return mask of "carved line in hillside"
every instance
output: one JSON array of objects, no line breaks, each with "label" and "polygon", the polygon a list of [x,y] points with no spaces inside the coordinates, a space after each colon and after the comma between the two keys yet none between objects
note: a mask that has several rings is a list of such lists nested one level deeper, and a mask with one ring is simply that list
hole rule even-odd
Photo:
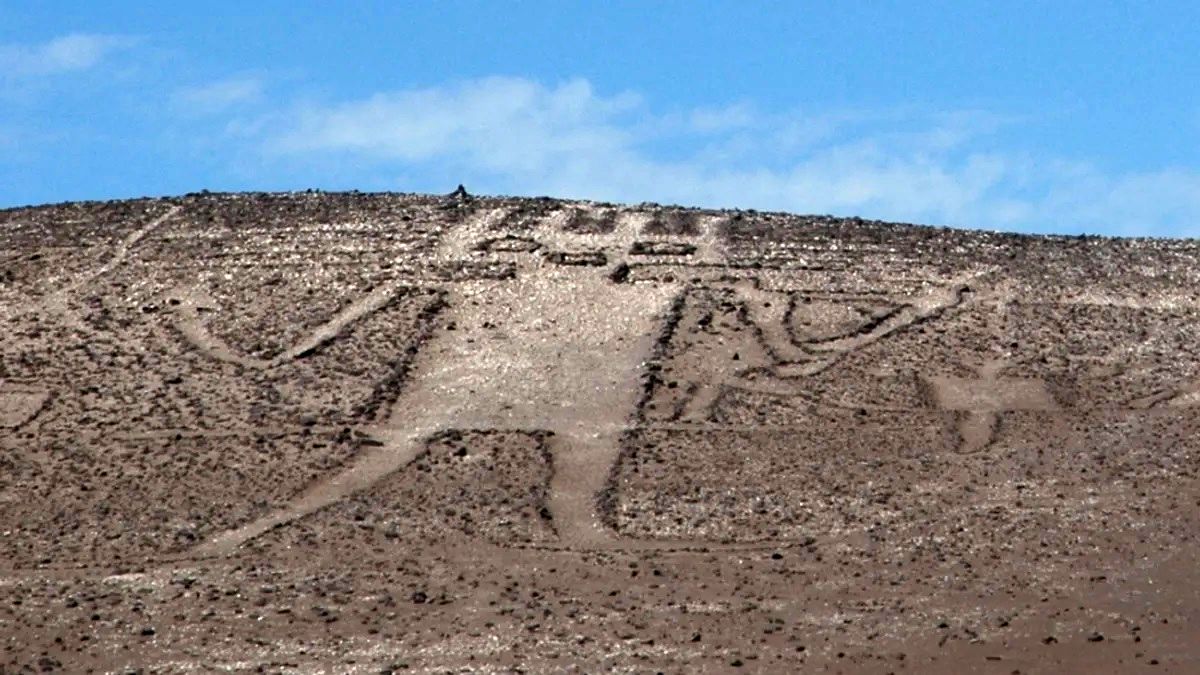
[{"label": "carved line in hillside", "polygon": [[[568,515],[560,521],[560,525],[563,526],[564,539],[569,541],[574,540],[575,545],[580,545],[603,546],[607,543],[602,536],[601,541],[593,541],[585,528],[580,526],[580,524],[588,524],[590,527],[591,514],[588,512],[586,516],[580,516],[573,518]],[[674,542],[667,543],[660,541],[655,541],[643,544],[634,541],[622,540],[617,546],[621,548],[625,548],[643,546],[651,546],[657,548],[667,547],[668,548],[677,547],[681,544]],[[861,335],[852,335],[851,338],[860,338],[871,341],[872,336],[878,331],[874,329],[879,328],[881,329],[877,332],[882,336],[899,329],[904,326],[893,326],[891,327],[879,325],[880,326],[873,326]],[[358,489],[354,487],[355,481],[354,482],[355,474],[348,476],[341,476],[324,484],[328,488],[336,487],[339,484],[351,483],[350,491]],[[258,523],[257,531],[261,532],[264,526],[269,529],[288,521],[293,518],[289,517],[282,520],[274,521],[270,518]],[[863,344],[868,344],[867,340],[860,343],[852,342],[847,346],[847,350],[851,350],[859,348]],[[567,514],[573,513],[571,507],[563,507],[559,509],[560,513]],[[588,509],[573,509],[577,514],[586,513]],[[321,502],[326,505],[336,503],[337,499]],[[305,513],[309,513],[323,507],[318,505]],[[571,534],[568,525],[575,528],[576,534]],[[956,300],[962,300],[961,293],[956,296]],[[586,473],[590,476],[596,472],[590,470]],[[707,550],[711,548],[710,546],[702,545]],[[580,500],[580,503],[586,503],[586,499]],[[912,323],[921,318],[917,316]],[[785,326],[783,332],[786,333],[788,329]],[[250,534],[250,538],[258,535]],[[234,549],[226,549],[231,552]],[[303,508],[304,504],[299,504]],[[246,541],[244,537],[241,541]],[[696,545],[693,541],[691,545]],[[232,548],[236,548],[235,544]],[[777,338],[780,336],[773,336]]]},{"label": "carved line in hillside", "polygon": [[[795,398],[813,406],[858,412],[862,411],[878,413],[898,413],[911,412],[911,408],[834,400],[814,395],[808,391],[797,381],[779,377],[769,368],[765,367],[754,371],[747,371],[744,378],[734,383],[723,383],[719,385],[715,398],[708,408],[707,417],[703,414],[689,415],[683,413],[691,407],[680,406],[680,414],[671,417],[668,425],[680,424],[689,427],[706,424],[713,424],[715,428],[723,425],[698,420],[713,420],[713,413],[731,392],[744,392],[776,397]],[[775,425],[784,428],[794,428],[796,425]],[[656,428],[663,425],[655,423]]]},{"label": "carved line in hillside", "polygon": [[[530,543],[501,544],[473,538],[467,546],[473,549],[484,548],[531,550],[572,553],[581,551],[653,551],[663,553],[760,553],[812,548],[817,542],[811,537],[793,540],[762,540],[739,542],[662,538],[616,537],[611,529],[585,508],[557,512],[577,516],[578,520],[568,521],[553,515],[551,525],[562,541],[552,544]],[[144,564],[155,567],[150,573],[170,573],[202,561],[232,555],[243,544],[272,530],[340,503],[344,498],[363,491],[377,484],[380,478],[393,475],[408,466],[428,450],[428,443],[444,433],[477,431],[490,432],[496,429],[460,429],[449,427],[425,434],[412,457],[390,460],[394,468],[374,478],[361,471],[343,481],[316,483],[303,493],[302,503],[293,506],[304,511],[284,517],[277,513],[216,536],[205,543],[182,554],[166,555],[146,560]],[[19,580],[25,573],[41,580],[62,573],[67,579],[82,575],[109,576],[108,571],[93,568],[88,562],[65,562],[33,568],[3,569],[0,584]],[[560,467],[562,451],[561,445],[556,453],[552,447],[552,468],[556,474],[569,476],[572,470]],[[542,430],[504,429],[500,431],[547,434],[552,442],[558,435]],[[344,494],[336,499],[330,499],[322,493],[331,489]],[[823,539],[822,544],[837,544],[839,537]],[[550,499],[554,499],[552,487]]]},{"label": "carved line in hillside", "polygon": [[[429,443],[444,433],[492,432],[499,431],[545,435],[550,450],[552,471],[546,505],[550,514],[550,524],[560,541],[553,544],[480,544],[498,547],[558,551],[589,550],[687,552],[691,551],[730,552],[776,550],[812,546],[813,540],[724,543],[682,539],[649,539],[619,536],[597,516],[593,505],[598,495],[607,485],[611,473],[606,470],[597,475],[586,457],[581,461],[572,458],[580,454],[568,451],[568,446],[588,442],[578,436],[564,438],[562,434],[544,430],[439,427],[410,431],[406,435],[418,441],[405,444],[411,451],[397,454],[375,453],[369,462],[356,462],[351,470],[339,474],[336,481],[324,481],[313,484],[284,511],[280,511],[219,535],[187,553],[188,561],[232,555],[244,544],[270,531],[335,506],[347,498],[376,486],[382,480],[407,468],[427,452]],[[387,444],[396,448],[394,441]]]},{"label": "carved line in hillside", "polygon": [[788,321],[788,302],[780,302],[777,294],[762,289],[758,279],[753,279],[748,282],[742,282],[734,286],[740,301],[738,312],[739,320],[754,333],[756,338],[769,356],[777,366],[812,362],[813,354],[802,341],[798,340]]},{"label": "carved line in hillside", "polygon": [[16,430],[33,421],[44,408],[50,399],[50,394],[45,391],[33,388],[9,385],[0,382],[0,429]]},{"label": "carved line in hillside", "polygon": [[[985,451],[994,443],[1000,424],[1000,412],[1016,410],[1057,410],[1059,406],[1041,380],[1026,378],[1006,378],[999,376],[1008,363],[1002,359],[985,362],[977,367],[977,377],[973,379],[933,378],[924,381],[930,408],[956,411],[959,442],[957,453],[970,454]],[[910,409],[829,400],[811,395],[798,383],[783,374],[784,369],[791,369],[791,373],[810,374],[833,365],[832,361],[816,361],[812,365],[777,362],[771,365],[747,369],[738,374],[737,379],[708,388],[693,383],[677,403],[667,426],[684,422],[684,426],[700,428],[712,423],[713,410],[728,393],[735,390],[801,399],[817,406],[885,412],[905,412]],[[1169,388],[1127,404],[1105,408],[1116,410],[1143,410],[1158,406],[1182,406],[1200,404],[1200,383],[1192,382],[1182,386]],[[986,298],[998,302],[998,309],[989,315],[997,345],[1011,342],[1001,325],[1007,315],[1006,306],[1013,301],[1011,289],[1004,287],[982,293],[978,300]],[[887,320],[871,323],[862,336],[899,330],[915,324],[886,328]],[[755,322],[748,311],[739,315],[753,330]],[[957,307],[947,305],[924,319],[932,318]],[[764,330],[756,333],[759,337],[770,337],[773,332]],[[912,305],[903,305],[898,311],[908,310]],[[899,312],[888,312],[888,318],[896,316]],[[767,352],[777,358],[777,352]]]},{"label": "carved line in hillside", "polygon": [[[283,352],[269,359],[260,359],[240,353],[208,330],[200,315],[208,306],[217,304],[202,294],[197,288],[177,289],[174,293],[174,325],[182,337],[197,350],[212,359],[256,370],[271,369],[309,355],[341,335],[350,325],[366,316],[387,306],[398,293],[412,287],[399,281],[391,281],[383,284],[357,300]],[[434,257],[440,263],[460,263],[473,260],[472,252],[479,250],[480,245],[497,239],[493,233],[496,224],[502,222],[511,210],[504,208],[491,208],[477,211],[444,235]],[[442,283],[451,283],[454,279],[446,278]]]},{"label": "carved line in hillside", "polygon": [[[899,331],[906,330],[938,317],[963,305],[971,295],[969,285],[960,280],[946,288],[939,288],[905,305],[883,322],[873,322],[864,329],[851,331],[846,337],[822,342],[818,349],[809,343],[794,344],[791,329],[783,324],[783,311],[776,310],[773,317],[769,312],[773,308],[763,308],[762,291],[743,284],[739,289],[744,293],[738,316],[762,345],[772,362],[767,364],[756,364],[744,369],[729,382],[700,383],[681,408],[680,420],[701,421],[710,419],[724,387],[760,391],[769,386],[774,393],[801,397],[803,391],[795,379],[818,374],[832,367],[843,357]],[[974,273],[969,278],[979,277],[983,273]]]},{"label": "carved line in hillside", "polygon": [[187,556],[191,559],[228,556],[233,554],[245,543],[281,526],[309,515],[340,502],[350,496],[374,486],[384,477],[390,475],[411,463],[425,447],[424,441],[442,429],[430,427],[413,427],[404,432],[405,442],[399,442],[395,439],[387,439],[383,443],[394,451],[384,452],[370,452],[362,454],[331,478],[317,481],[289,501],[286,508],[278,509],[238,527],[218,534],[190,551]]},{"label": "carved line in hillside", "polygon": [[174,205],[168,211],[127,236],[118,244],[109,260],[97,268],[80,276],[76,281],[44,298],[40,307],[56,313],[64,317],[72,327],[87,331],[82,320],[74,309],[70,307],[70,296],[102,276],[124,263],[132,253],[135,246],[147,235],[181,212],[182,206]]},{"label": "carved line in hillside", "polygon": [[[1183,296],[1148,298],[1141,296],[1115,295],[1089,290],[1082,293],[1070,294],[1053,303],[1059,305],[1085,305],[1157,310],[1175,310],[1181,307],[1195,306],[1193,296]],[[1178,385],[1165,387],[1152,394],[1132,400],[1122,405],[1105,406],[1105,409],[1122,411],[1126,410],[1139,411],[1162,407],[1182,407],[1200,404],[1200,379]],[[995,297],[1001,308],[992,317],[993,322],[1008,315],[1008,307],[1016,301],[1011,285],[996,290]],[[1008,364],[1002,360],[985,363],[981,368],[980,375],[982,379],[995,379]],[[1108,363],[1101,378],[1119,376],[1127,370],[1126,364]],[[1000,345],[1013,341],[997,326],[995,335]],[[1044,401],[1032,407],[1037,409],[1046,407]],[[1051,401],[1049,405],[1054,406],[1047,391],[1044,395]],[[999,421],[992,422],[993,432]]]},{"label": "carved line in hillside", "polygon": [[[1040,381],[1024,381],[1028,401],[1018,401],[1020,392],[1011,392],[1003,390],[1020,389],[1021,385],[1007,385],[999,381],[999,376],[1006,364],[1004,360],[994,359],[978,365],[976,381],[968,382],[938,378],[927,380],[926,395],[932,397],[931,403],[943,409],[957,409],[958,454],[968,455],[984,452],[994,443],[999,429],[999,409],[1013,409],[1020,405],[1049,409],[1058,407]],[[989,314],[987,321],[995,344],[1004,344],[1008,341],[1004,326],[1012,299],[1011,288],[1005,284],[993,289],[992,298],[996,303],[996,311]],[[1017,393],[1018,397],[1007,396],[1005,401],[995,400],[1006,393]]]},{"label": "carved line in hillside", "polygon": [[372,424],[380,424],[380,412],[391,409],[401,394],[419,353],[423,346],[433,338],[441,314],[448,306],[447,298],[449,294],[443,289],[438,289],[431,300],[422,309],[418,317],[417,330],[413,340],[391,364],[389,373],[384,379],[376,384],[368,398],[360,407],[354,410],[354,415]]},{"label": "carved line in hillside", "polygon": [[[842,357],[893,333],[941,316],[943,311],[954,307],[916,306],[929,298],[918,299],[917,304],[902,303],[881,311],[864,314],[865,322],[840,334],[821,337],[798,337],[790,320],[796,301],[793,294],[788,297],[784,317],[763,316],[748,323],[760,343],[773,356],[775,375],[786,378],[814,375],[833,366]],[[566,232],[563,225],[580,208],[559,210],[541,219],[534,230],[539,239],[527,239],[528,243],[541,248],[541,241],[554,241],[561,245],[577,244],[614,247],[627,255],[638,255],[655,243],[689,245],[699,242],[695,257],[686,262],[666,263],[631,263],[628,268],[651,268],[666,264],[683,269],[730,268],[721,250],[719,229],[721,216],[695,216],[700,234],[661,234],[649,240],[641,240],[642,230],[654,216],[641,213],[616,213],[617,225],[610,234],[581,234]],[[1200,401],[1200,380],[1183,387],[1167,390],[1133,402],[1129,405],[1136,410],[1161,405],[1189,405]],[[744,294],[769,296],[757,276],[734,282]],[[959,283],[952,282],[955,294],[971,291],[967,281],[991,274],[993,269],[959,276]],[[826,269],[826,265],[762,265],[783,271],[790,269]],[[765,303],[746,304],[761,312]],[[1145,301],[1133,300],[1133,306],[1141,306]],[[754,264],[747,269],[759,269],[761,265]],[[617,264],[626,264],[622,255]],[[773,308],[770,315],[779,311]]]},{"label": "carved line in hillside", "polygon": [[[611,544],[585,548],[574,545],[535,543],[498,544],[481,538],[467,540],[457,546],[474,551],[487,550],[502,551],[507,549],[576,555],[582,551],[597,554],[628,552],[652,552],[662,554],[759,554],[766,555],[789,551],[805,550],[811,552],[819,545],[825,548],[847,545],[852,533],[828,535],[819,540],[812,536],[789,540],[776,540],[722,541],[663,538],[653,539],[622,537]],[[44,582],[48,580],[74,580],[91,578],[116,579],[145,579],[161,576],[167,578],[171,575],[194,568],[198,563],[228,557],[229,553],[219,552],[200,555],[194,550],[181,555],[166,555],[147,558],[137,562],[146,571],[114,575],[110,566],[99,566],[89,561],[72,561],[28,567],[0,568],[0,586],[31,582]]]},{"label": "carved line in hillside", "polygon": [[1200,380],[1179,386],[1166,389],[1130,402],[1129,407],[1135,410],[1144,410],[1159,407],[1173,407],[1192,406],[1200,404]]},{"label": "carved line in hillside", "polygon": [[962,306],[976,294],[969,282],[991,272],[979,272],[962,276],[945,287],[935,289],[926,295],[916,298],[902,307],[896,313],[889,315],[888,319],[871,327],[864,332],[854,330],[844,338],[822,342],[815,349],[822,353],[830,352],[829,360],[816,370],[808,374],[815,374],[829,368],[840,358],[900,331],[908,330],[941,317],[945,314]]},{"label": "carved line in hillside", "polygon": [[[229,556],[244,544],[274,529],[337,503],[353,494],[369,488],[385,477],[407,466],[422,451],[429,436],[447,426],[436,415],[425,422],[375,430],[378,447],[370,448],[340,473],[311,484],[285,506],[241,526],[216,535],[191,551],[191,555],[202,557]],[[496,224],[507,218],[508,209],[495,208],[482,210],[445,234],[435,256],[441,262],[457,263],[472,258],[472,252],[478,250],[479,242],[489,240]],[[394,402],[404,387],[414,354],[411,349],[401,358],[388,381],[373,399],[364,413],[372,417],[388,402]],[[214,358],[228,361],[232,355],[205,332],[199,333],[200,323],[194,319],[183,323],[193,343]],[[240,357],[232,362],[259,368],[271,367],[271,362],[247,362]],[[424,342],[432,336],[432,322],[426,322]],[[437,306],[439,311],[446,303],[444,291]],[[189,303],[180,303],[186,312]]]},{"label": "carved line in hillside", "polygon": [[[714,547],[707,545],[694,542],[665,542],[657,540],[644,543],[645,545],[657,548],[685,547],[690,545],[701,550],[714,550]],[[726,550],[768,550],[779,546],[779,544],[766,544],[757,543],[743,547],[740,546]],[[635,548],[643,544],[635,540],[622,540],[620,548]],[[785,325],[783,330],[786,332],[790,331],[790,327]],[[778,340],[779,335],[773,335],[772,340]],[[872,330],[866,331],[867,335],[874,330],[873,326]],[[322,343],[318,341],[315,346],[319,346]],[[335,338],[337,334],[336,330],[333,334]],[[851,349],[856,349],[860,347],[851,347]],[[289,353],[294,350],[288,350]]]},{"label": "carved line in hillside", "polygon": [[[963,305],[968,294],[982,295],[971,287],[970,281],[988,275],[990,270],[962,275],[945,286],[937,288],[912,301],[897,304],[892,308],[878,314],[870,314],[858,310],[863,319],[860,323],[833,335],[820,337],[798,336],[792,323],[792,317],[796,307],[795,294],[763,289],[760,281],[755,278],[738,282],[735,286],[744,300],[741,311],[749,327],[757,336],[774,361],[775,372],[785,377],[815,374],[833,365],[834,360],[868,345],[893,333],[939,317],[944,313]],[[780,293],[788,293],[784,303],[773,302]]]},{"label": "carved line in hillside", "polygon": [[999,418],[995,411],[962,411],[957,422],[957,428],[959,439],[958,453],[965,455],[980,453],[988,449],[994,443],[999,424]]},{"label": "carved line in hillside", "polygon": [[[723,217],[711,215],[695,215],[698,233],[689,235],[669,234],[648,235],[642,232],[653,215],[647,212],[579,204],[546,211],[533,217],[531,226],[520,235],[504,231],[503,226],[521,214],[505,208],[482,209],[446,234],[438,251],[438,258],[445,263],[481,262],[480,255],[491,254],[486,260],[501,260],[533,271],[538,260],[558,265],[608,267],[609,278],[618,283],[624,282],[628,275],[630,256],[665,255],[687,248],[689,260],[683,266],[720,265],[723,257],[719,232]],[[609,228],[577,230],[571,225],[581,218],[609,224]],[[657,247],[664,247],[665,253],[655,253]]]},{"label": "carved line in hillside", "polygon": [[613,532],[602,522],[597,507],[597,499],[604,487],[621,441],[613,438],[589,438],[579,435],[554,434],[549,440],[553,461],[547,503],[547,507],[552,516],[552,523],[562,546],[595,549],[618,545]]},{"label": "carved line in hillside", "polygon": [[[421,425],[409,425],[402,429],[390,428],[374,430],[374,438],[362,444],[367,448],[334,475],[315,481],[290,500],[286,506],[240,526],[215,535],[188,553],[188,559],[230,556],[244,544],[272,530],[333,505],[352,495],[376,484],[385,477],[407,466],[425,448],[425,440],[445,427],[435,421]],[[420,346],[432,336],[434,319],[446,305],[444,291],[423,313],[418,344],[410,346],[394,365],[390,376],[376,388],[361,414],[373,419],[383,406],[394,402],[403,387],[414,357]]]},{"label": "carved line in hillside", "polygon": [[183,338],[196,349],[212,359],[258,370],[270,369],[310,355],[345,333],[352,324],[390,304],[400,294],[412,287],[404,283],[394,281],[385,283],[357,299],[330,319],[310,332],[289,348],[270,359],[259,359],[239,353],[207,329],[201,316],[214,303],[197,289],[178,289],[171,294],[175,327]]},{"label": "carved line in hillside", "polygon": [[[463,330],[440,330],[436,344],[428,347],[428,362],[418,375],[406,377],[401,387],[404,399],[393,404],[391,420],[371,431],[380,444],[362,453],[348,469],[312,485],[286,506],[238,529],[218,535],[196,550],[202,555],[227,555],[265,532],[320,510],[372,485],[412,462],[428,435],[450,428],[541,428],[556,434],[552,449],[557,470],[551,486],[550,509],[565,541],[584,547],[609,547],[611,540],[596,512],[596,496],[603,488],[619,451],[619,436],[627,427],[626,404],[615,400],[600,406],[593,401],[597,391],[607,391],[620,400],[622,391],[633,391],[618,382],[627,377],[636,382],[642,361],[638,339],[623,343],[616,338],[642,334],[641,323],[653,321],[674,292],[672,286],[645,289],[610,283],[604,271],[591,268],[560,268],[521,276],[501,284],[454,283],[451,323],[465,326],[494,321],[500,325],[496,338],[477,342]],[[540,351],[538,336],[544,325],[556,325],[568,333],[599,344],[622,344],[617,356],[596,363],[590,350]],[[545,417],[568,400],[591,407],[584,417],[550,418]],[[583,309],[571,300],[581,291],[594,299]],[[470,244],[462,238],[451,238],[448,251]],[[557,386],[537,386],[540,377],[557,378]],[[636,400],[630,400],[627,412],[635,414]],[[493,211],[481,220],[486,223],[496,218]],[[496,364],[508,364],[497,373]]]},{"label": "carved line in hillside", "polygon": [[168,211],[129,235],[119,244],[108,262],[85,276],[72,286],[71,290],[77,289],[97,278],[106,274],[114,268],[122,264],[128,257],[136,244],[142,240],[146,235],[155,230],[182,211],[182,206],[176,205],[168,209]]},{"label": "carved line in hillside", "polygon": [[[822,337],[798,338],[792,329],[790,336],[794,344],[812,346],[816,348],[823,344],[833,342],[860,334],[869,333],[891,320],[895,319],[898,314],[910,306],[902,303],[876,313],[870,313],[858,307],[854,308],[864,322],[858,326],[847,330],[840,333]],[[798,306],[796,298],[793,294],[789,299],[787,310],[784,320],[786,326],[792,328],[791,320]]]}]

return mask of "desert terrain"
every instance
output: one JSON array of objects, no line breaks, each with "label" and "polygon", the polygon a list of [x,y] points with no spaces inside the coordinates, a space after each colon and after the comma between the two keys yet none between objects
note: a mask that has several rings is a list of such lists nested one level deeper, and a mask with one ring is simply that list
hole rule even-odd
[{"label": "desert terrain", "polygon": [[862,673],[1200,673],[1200,241],[1021,236],[819,216],[467,195],[345,193],[218,194],[0,210],[0,673],[799,672]]}]

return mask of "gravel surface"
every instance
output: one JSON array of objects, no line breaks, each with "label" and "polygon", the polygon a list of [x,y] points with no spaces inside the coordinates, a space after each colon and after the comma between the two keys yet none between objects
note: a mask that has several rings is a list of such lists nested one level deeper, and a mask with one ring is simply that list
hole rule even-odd
[{"label": "gravel surface", "polygon": [[818,216],[494,197],[305,192],[281,194],[195,194],[172,198],[0,210],[0,672],[833,672],[994,673],[1195,672],[1200,669],[1200,439],[1200,241],[1017,236]]}]

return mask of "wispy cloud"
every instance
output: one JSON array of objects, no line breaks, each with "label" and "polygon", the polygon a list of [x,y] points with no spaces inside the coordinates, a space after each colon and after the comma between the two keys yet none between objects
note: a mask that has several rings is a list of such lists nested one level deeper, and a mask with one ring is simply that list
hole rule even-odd
[{"label": "wispy cloud", "polygon": [[602,95],[578,78],[552,86],[520,78],[487,78],[438,87],[382,93],[359,100],[294,106],[264,119],[235,119],[230,126],[260,143],[268,157],[336,159],[339,166],[357,165],[363,176],[376,176],[382,171],[452,175],[482,190],[523,194],[547,194],[619,201],[649,201],[868,216],[894,220],[1004,229],[1141,233],[1200,233],[1200,173],[1180,167],[1142,173],[1109,174],[1086,162],[1034,155],[996,142],[996,133],[1022,121],[984,111],[850,111],[834,113],[762,113],[747,105],[657,113],[635,94]]},{"label": "wispy cloud", "polygon": [[177,107],[193,113],[210,114],[224,111],[237,106],[259,100],[263,93],[263,82],[257,77],[244,76],[224,79],[209,83],[181,88],[175,93],[174,102]]},{"label": "wispy cloud", "polygon": [[16,44],[0,45],[0,77],[13,78],[43,76],[86,70],[93,68],[115,51],[130,44],[131,40],[123,36],[99,34],[74,33],[55,38],[43,43],[30,45]]},{"label": "wispy cloud", "polygon": [[688,112],[687,121],[692,129],[701,133],[719,133],[750,128],[754,127],[761,117],[750,105],[743,103],[717,108],[700,108]]},{"label": "wispy cloud", "polygon": [[489,78],[446,87],[375,95],[369,99],[328,106],[308,106],[298,109],[288,129],[270,140],[269,147],[280,152],[335,151],[409,162],[450,161],[481,170],[501,173],[538,174],[566,157],[603,156],[634,142],[620,122],[621,114],[639,105],[630,95],[607,98],[596,96],[587,82],[578,79],[552,89],[517,78]]}]

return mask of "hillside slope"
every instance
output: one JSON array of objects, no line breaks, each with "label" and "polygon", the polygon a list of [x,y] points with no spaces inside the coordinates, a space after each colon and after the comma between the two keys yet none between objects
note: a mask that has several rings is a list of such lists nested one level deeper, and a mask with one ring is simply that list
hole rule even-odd
[{"label": "hillside slope", "polygon": [[0,636],[0,670],[359,672],[426,670],[836,670],[848,672],[1111,672],[1166,665],[1181,673],[1199,667],[1200,439],[1200,241],[1017,236],[812,216],[512,198],[345,193],[199,194],[173,198],[0,210]]}]

